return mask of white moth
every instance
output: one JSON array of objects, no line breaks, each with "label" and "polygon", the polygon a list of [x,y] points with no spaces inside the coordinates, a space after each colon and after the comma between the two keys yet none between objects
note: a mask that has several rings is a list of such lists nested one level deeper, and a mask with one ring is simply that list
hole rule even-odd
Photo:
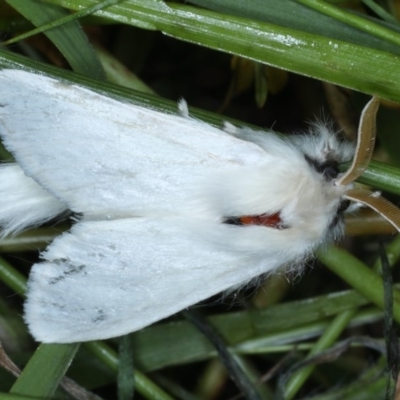
[{"label": "white moth", "polygon": [[242,285],[279,267],[297,269],[318,245],[342,235],[343,228],[342,213],[349,200],[370,204],[375,210],[384,204],[380,213],[398,227],[400,219],[396,208],[375,195],[352,189],[351,182],[364,171],[373,145],[375,116],[379,102],[376,97],[367,105],[362,118],[358,151],[350,171],[339,175],[338,164],[352,159],[353,147],[341,142],[324,125],[316,125],[312,134],[283,138],[272,133],[236,128],[231,125],[219,129],[189,117],[185,103],[180,104],[181,115],[171,115],[109,98],[84,88],[43,76],[17,70],[1,70],[0,75],[0,134],[6,147],[15,157],[17,164],[3,164],[0,168],[0,221],[5,235],[38,225],[70,210],[81,215],[69,233],[60,234],[42,255],[43,261],[33,266],[28,283],[25,319],[33,336],[39,341],[64,343],[109,338],[135,331],[222,291]]}]

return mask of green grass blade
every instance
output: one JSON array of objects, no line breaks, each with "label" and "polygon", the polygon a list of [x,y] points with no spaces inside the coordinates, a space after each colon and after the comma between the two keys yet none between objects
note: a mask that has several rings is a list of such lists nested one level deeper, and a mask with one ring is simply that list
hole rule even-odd
[{"label": "green grass blade", "polygon": [[[45,32],[46,36],[53,42],[70,64],[73,70],[84,75],[90,76],[96,79],[104,79],[104,73],[101,64],[81,27],[78,21],[72,21],[67,24],[59,26],[49,31]],[[36,26],[40,26],[64,17],[68,15],[67,11],[55,5],[47,4],[37,0],[7,0],[8,3]]]},{"label": "green grass blade", "polygon": [[[111,5],[116,4],[125,0],[105,0],[100,3],[89,8],[80,11],[73,14],[69,14],[57,20],[55,20],[43,25],[41,25],[37,28],[29,31],[14,38],[6,41],[4,44],[7,45],[15,43],[21,40],[24,40],[40,33],[44,33],[55,28],[85,17],[107,7]],[[17,2],[13,2],[13,0],[8,0],[14,3],[16,9],[18,9],[18,5],[21,5]],[[23,8],[19,8],[22,15]]]},{"label": "green grass blade", "polygon": [[383,190],[392,193],[400,195],[400,169],[377,161],[372,161],[369,165],[367,169],[364,173],[358,180],[362,183],[369,185],[377,189]]},{"label": "green grass blade", "polygon": [[51,398],[54,394],[60,382],[68,368],[80,344],[41,344],[33,355],[17,380],[11,389],[10,393],[15,394],[33,396],[39,398]]},{"label": "green grass blade", "polygon": [[[382,50],[400,55],[400,49],[395,45],[340,21],[306,6],[295,0],[257,0],[247,1],[225,0],[191,0],[188,2],[207,8],[224,13],[248,18],[318,35],[323,35],[330,38],[370,47],[378,50]],[[397,23],[391,26],[399,33],[400,31]],[[375,23],[381,25],[385,25],[382,21],[374,19]]]},{"label": "green grass blade", "polygon": [[[383,286],[381,277],[375,272],[360,261],[355,257],[344,250],[330,245],[329,251],[322,251],[318,252],[318,258],[331,270],[373,303],[377,305],[379,308],[383,309],[384,303]],[[400,322],[400,294],[396,292],[394,294],[394,309],[393,313],[395,321]]]},{"label": "green grass blade", "polygon": [[[172,398],[144,375],[135,368],[135,390],[147,399],[152,400],[172,400]],[[85,343],[85,347],[96,357],[100,360],[111,369],[117,373],[118,365],[118,356],[116,352],[103,342],[98,341],[94,341]]]},{"label": "green grass blade", "polygon": [[[174,3],[162,6],[154,1],[132,0],[106,9],[95,14],[116,21],[149,29],[156,29],[176,38],[248,58],[291,71],[368,93],[377,94],[384,98],[400,101],[400,72],[397,67],[400,59],[399,55],[372,48],[367,45],[363,46],[277,25],[214,12]],[[71,0],[46,0],[76,10],[79,2]],[[80,0],[79,4],[88,7],[94,4],[94,0]]]},{"label": "green grass blade", "polygon": [[297,0],[298,2],[323,14],[336,19],[344,23],[371,34],[387,42],[390,42],[398,46],[400,45],[400,35],[392,30],[357,15],[346,11],[322,1],[318,0]]},{"label": "green grass blade", "polygon": [[10,264],[4,259],[0,256],[0,280],[15,291],[15,292],[19,294],[24,295],[26,288],[26,278],[19,272],[13,268],[11,264]]}]

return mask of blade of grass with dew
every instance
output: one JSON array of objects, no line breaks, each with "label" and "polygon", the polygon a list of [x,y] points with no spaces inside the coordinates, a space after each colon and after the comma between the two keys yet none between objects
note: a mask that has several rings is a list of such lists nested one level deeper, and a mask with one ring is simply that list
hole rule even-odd
[{"label": "blade of grass with dew", "polygon": [[[322,33],[324,36],[335,39],[373,48],[378,50],[382,50],[399,55],[400,49],[391,43],[369,34],[321,13],[294,0],[258,0],[246,1],[226,0],[191,0],[188,2],[223,13],[240,16],[306,32],[318,35]],[[396,31],[400,33],[400,28],[394,19],[392,26]],[[380,20],[375,20],[377,24],[383,24]]]},{"label": "blade of grass with dew", "polygon": [[[326,37],[267,23],[214,12],[176,3],[165,4],[161,7],[159,1],[132,0],[108,8],[95,14],[123,23],[149,29],[155,29],[176,38],[248,58],[291,71],[368,93],[377,94],[384,98],[400,101],[400,72],[397,67],[400,60],[399,55]],[[74,9],[78,7],[77,1],[69,0],[46,0],[53,4],[57,4]],[[87,7],[94,4],[94,0],[80,0],[78,5]]]}]

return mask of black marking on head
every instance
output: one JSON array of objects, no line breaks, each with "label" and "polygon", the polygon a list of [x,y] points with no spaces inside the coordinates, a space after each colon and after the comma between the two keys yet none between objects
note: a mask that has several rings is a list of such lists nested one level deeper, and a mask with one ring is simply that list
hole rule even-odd
[{"label": "black marking on head", "polygon": [[306,154],[304,156],[306,161],[308,162],[310,166],[314,168],[315,171],[323,175],[324,177],[327,181],[331,181],[337,178],[340,172],[338,162],[332,159],[324,161],[325,162],[320,162],[317,160],[312,158]]},{"label": "black marking on head", "polygon": [[337,213],[342,213],[348,209],[349,207],[351,203],[352,202],[348,199],[342,199],[340,203],[338,208]]},{"label": "black marking on head", "polygon": [[58,277],[52,278],[49,282],[50,286],[51,285],[55,284],[63,280],[72,275],[78,274],[87,267],[85,265],[81,265],[79,266],[70,266],[70,269],[66,271],[65,271],[60,275]]},{"label": "black marking on head", "polygon": [[334,229],[339,223],[343,221],[343,214],[345,210],[349,207],[351,202],[347,199],[342,199],[338,207],[334,217],[331,222],[329,226],[329,229]]}]

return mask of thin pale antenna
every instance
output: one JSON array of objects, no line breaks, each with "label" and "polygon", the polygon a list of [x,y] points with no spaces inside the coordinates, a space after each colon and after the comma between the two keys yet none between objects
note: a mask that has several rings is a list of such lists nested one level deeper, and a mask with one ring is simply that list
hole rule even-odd
[{"label": "thin pale antenna", "polygon": [[371,159],[373,150],[374,148],[376,132],[376,116],[379,106],[379,97],[373,95],[373,97],[364,108],[361,114],[358,132],[357,145],[355,155],[351,165],[345,174],[337,180],[337,185],[348,185],[361,176],[367,167]]},{"label": "thin pale antenna", "polygon": [[369,207],[378,213],[390,223],[400,232],[400,209],[390,202],[376,193],[363,189],[350,189],[345,193],[344,197],[350,200],[367,205]]}]

